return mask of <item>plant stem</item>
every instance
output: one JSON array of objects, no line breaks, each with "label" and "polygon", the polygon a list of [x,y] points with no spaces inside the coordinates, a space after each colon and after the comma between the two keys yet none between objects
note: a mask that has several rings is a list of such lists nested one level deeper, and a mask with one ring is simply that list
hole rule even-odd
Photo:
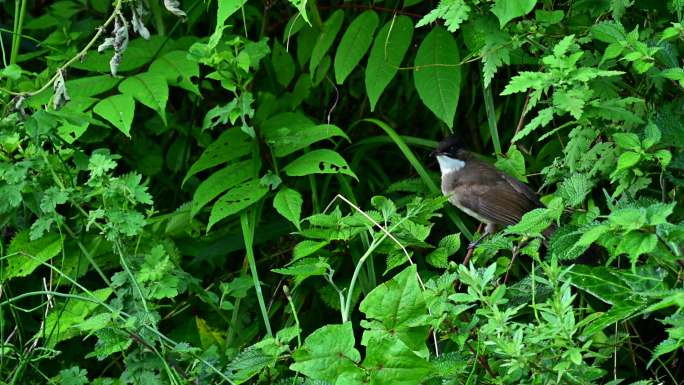
[{"label": "plant stem", "polygon": [[353,300],[353,294],[358,277],[365,260],[369,258],[374,250],[387,238],[387,234],[383,234],[379,239],[374,239],[371,243],[369,247],[364,254],[357,263],[350,282],[346,300],[345,307],[343,314],[343,323],[347,322],[349,319],[351,308],[351,304]]},{"label": "plant stem", "polygon": [[[489,130],[492,141],[496,154],[502,154],[500,141],[498,132],[496,115],[496,111],[494,105],[492,92],[491,85],[483,89],[485,106],[486,111]],[[482,77],[483,81],[482,83],[484,87],[484,78]]]}]

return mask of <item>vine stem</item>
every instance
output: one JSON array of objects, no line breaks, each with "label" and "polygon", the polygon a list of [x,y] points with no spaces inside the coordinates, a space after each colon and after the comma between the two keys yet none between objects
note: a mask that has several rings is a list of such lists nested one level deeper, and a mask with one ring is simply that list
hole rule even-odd
[{"label": "vine stem", "polygon": [[29,92],[15,92],[3,89],[0,89],[3,92],[15,96],[31,97],[40,93],[47,89],[59,78],[61,73],[78,60],[81,60],[102,35],[120,11],[123,0],[116,0],[115,7],[112,13],[102,26],[98,27],[95,35],[86,45],[82,50],[64,64],[57,69],[51,79],[40,88],[37,90]]}]

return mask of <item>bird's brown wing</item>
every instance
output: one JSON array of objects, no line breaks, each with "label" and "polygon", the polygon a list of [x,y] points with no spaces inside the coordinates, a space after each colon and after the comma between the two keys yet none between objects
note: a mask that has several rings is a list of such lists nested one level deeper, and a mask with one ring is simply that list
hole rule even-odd
[{"label": "bird's brown wing", "polygon": [[534,191],[521,182],[507,175],[488,164],[478,162],[472,166],[477,167],[479,172],[472,174],[473,178],[465,178],[459,186],[454,186],[456,191],[454,195],[457,199],[459,205],[477,214],[489,222],[506,226],[518,223],[524,214],[531,210],[542,206]]}]

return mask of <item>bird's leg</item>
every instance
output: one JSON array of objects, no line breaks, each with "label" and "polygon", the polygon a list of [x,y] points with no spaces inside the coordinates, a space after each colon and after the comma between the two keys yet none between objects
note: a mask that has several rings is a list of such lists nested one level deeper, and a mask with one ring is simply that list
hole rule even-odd
[{"label": "bird's leg", "polygon": [[470,250],[475,248],[480,244],[483,239],[489,235],[494,233],[496,230],[496,225],[491,223],[487,223],[489,224],[486,224],[484,233],[476,240],[472,242],[470,242],[468,246],[468,250]]}]

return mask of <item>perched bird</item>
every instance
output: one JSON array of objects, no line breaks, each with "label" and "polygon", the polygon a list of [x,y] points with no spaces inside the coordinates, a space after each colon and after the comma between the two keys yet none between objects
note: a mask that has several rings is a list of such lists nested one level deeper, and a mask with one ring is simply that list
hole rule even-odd
[{"label": "perched bird", "polygon": [[524,214],[536,208],[543,207],[535,192],[525,184],[497,169],[490,164],[476,158],[473,153],[463,149],[458,138],[454,136],[449,136],[440,142],[433,154],[437,158],[441,172],[441,189],[444,195],[449,197],[449,202],[470,216],[486,224],[485,232],[482,237],[469,246],[474,247],[488,234],[495,233],[497,226],[504,227],[518,223]]}]

